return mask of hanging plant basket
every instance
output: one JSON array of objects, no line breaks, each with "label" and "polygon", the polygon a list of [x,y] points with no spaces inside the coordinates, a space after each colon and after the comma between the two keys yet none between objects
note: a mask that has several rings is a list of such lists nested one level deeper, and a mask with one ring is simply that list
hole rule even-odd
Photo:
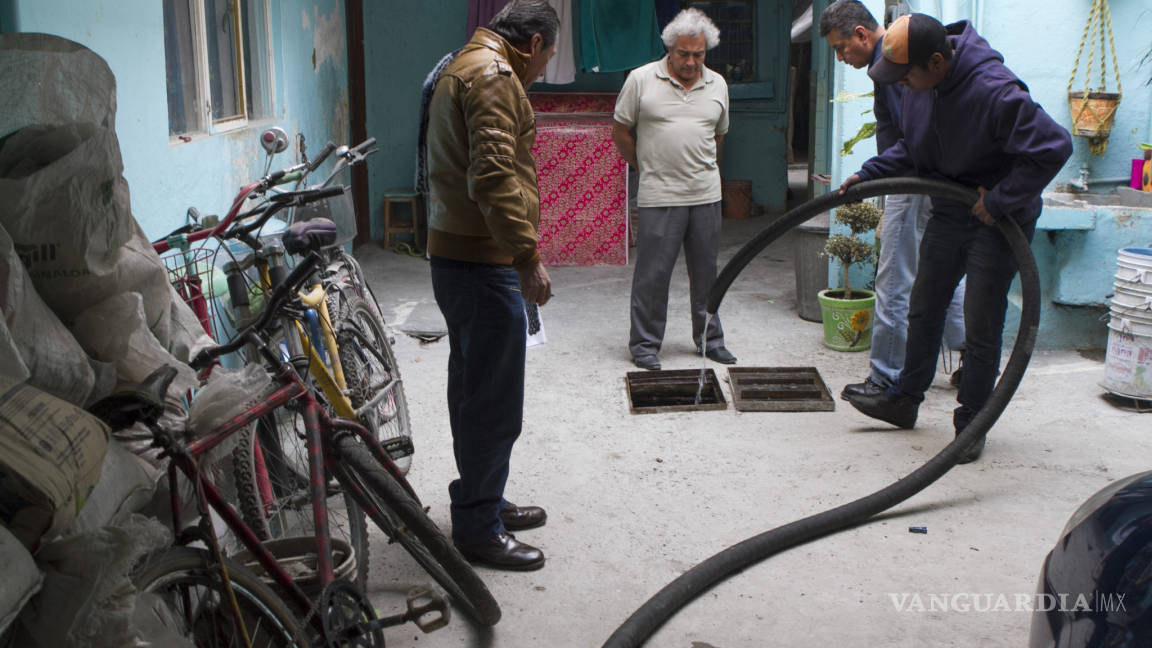
[{"label": "hanging plant basket", "polygon": [[[1069,107],[1075,135],[1089,138],[1091,154],[1103,155],[1106,149],[1107,142],[1122,92],[1111,24],[1108,0],[1091,0],[1091,6],[1068,86]],[[1083,89],[1074,92],[1073,88],[1080,66],[1081,56],[1087,48],[1087,59]],[[1107,65],[1109,53],[1117,92],[1108,92]],[[1090,79],[1097,55],[1099,53],[1099,84],[1092,88]]]},{"label": "hanging plant basket", "polygon": [[1079,136],[1093,138],[1108,138],[1121,97],[1120,93],[1100,92],[1070,92],[1068,98],[1072,120],[1074,124],[1075,134]]}]

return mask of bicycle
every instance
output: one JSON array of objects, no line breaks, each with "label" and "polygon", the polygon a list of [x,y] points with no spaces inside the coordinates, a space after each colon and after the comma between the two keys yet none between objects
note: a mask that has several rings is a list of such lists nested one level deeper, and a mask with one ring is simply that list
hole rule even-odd
[{"label": "bicycle", "polygon": [[[322,270],[308,283],[313,289],[299,297],[304,308],[284,320],[272,343],[316,388],[325,405],[342,418],[359,421],[375,433],[402,474],[407,472],[412,452],[406,406],[397,364],[380,322],[361,297],[349,292],[333,268],[332,237],[317,249],[326,251]],[[308,449],[302,444],[304,425],[301,415],[286,408],[258,421],[251,441],[243,438],[232,456],[238,503],[245,521],[263,541],[311,531],[312,519],[305,509],[308,487]],[[233,227],[216,236],[222,240],[239,239],[252,248],[264,291],[276,284],[286,271],[283,245],[265,245],[255,235],[275,212],[297,204],[284,198],[302,192],[273,194],[266,203],[244,214]],[[360,584],[366,582],[369,564],[369,546],[363,512],[346,494],[334,490],[329,496],[345,500],[342,509],[334,502],[332,510],[337,512],[337,532],[354,548]],[[238,262],[225,264],[232,308],[241,323],[251,318],[250,292]],[[333,198],[343,191],[339,186],[308,189],[311,195]],[[335,296],[346,314],[342,322],[335,321],[327,307]],[[309,223],[329,223],[321,219],[309,219]],[[371,139],[359,148],[371,146]],[[322,155],[310,164],[318,165]]]},{"label": "bicycle", "polygon": [[[201,438],[183,444],[156,424],[163,407],[163,394],[175,371],[153,373],[138,391],[97,404],[93,410],[116,429],[142,420],[170,459],[168,470],[171,493],[177,493],[176,482],[180,472],[197,487],[200,523],[196,528],[181,529],[179,497],[170,498],[177,548],[141,565],[135,573],[137,588],[159,595],[182,616],[165,616],[185,633],[204,638],[232,632],[216,624],[226,622],[239,628],[248,617],[258,620],[257,630],[267,630],[270,645],[302,645],[300,628],[268,589],[243,567],[220,555],[208,510],[214,511],[276,585],[288,605],[319,636],[330,642],[379,631],[385,625],[410,621],[426,625],[446,623],[447,607],[437,617],[435,605],[410,598],[406,614],[379,620],[357,589],[334,576],[326,506],[328,472],[390,539],[400,543],[447,592],[466,614],[486,626],[497,623],[501,610],[480,578],[427,515],[378,441],[364,427],[352,421],[329,417],[297,372],[267,341],[274,317],[291,307],[289,300],[323,261],[315,254],[308,254],[272,293],[262,314],[228,343],[201,351],[191,363],[197,370],[211,365],[217,358],[246,346],[257,349],[272,371],[274,389],[253,405]],[[195,459],[256,421],[292,403],[301,408],[310,455],[309,472],[315,528],[317,578],[323,589],[315,601],[307,596],[197,466]],[[227,613],[228,589],[235,591],[241,613]],[[191,540],[202,540],[211,550],[187,548]],[[421,620],[419,615],[431,612],[434,618]],[[193,599],[192,593],[204,593],[206,597]]]}]

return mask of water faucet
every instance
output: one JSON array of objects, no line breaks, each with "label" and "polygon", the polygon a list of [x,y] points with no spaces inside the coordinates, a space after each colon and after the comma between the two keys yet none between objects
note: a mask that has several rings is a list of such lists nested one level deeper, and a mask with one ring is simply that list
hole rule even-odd
[{"label": "water faucet", "polygon": [[1077,191],[1085,193],[1089,191],[1088,183],[1090,172],[1087,166],[1080,166],[1078,179],[1069,183],[1069,186]]}]

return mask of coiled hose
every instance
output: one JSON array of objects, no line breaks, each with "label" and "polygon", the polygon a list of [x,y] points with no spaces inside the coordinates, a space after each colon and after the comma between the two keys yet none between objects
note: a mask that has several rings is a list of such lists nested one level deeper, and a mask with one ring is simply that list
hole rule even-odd
[{"label": "coiled hose", "polygon": [[[1018,265],[1022,287],[1023,302],[1019,330],[1009,361],[988,400],[964,430],[938,454],[910,474],[880,490],[851,502],[751,537],[708,558],[667,585],[630,616],[605,642],[604,648],[639,647],[674,614],[709,588],[730,576],[787,549],[859,524],[913,496],[943,476],[972,444],[985,435],[1009,403],[1024,374],[1036,340],[1040,311],[1040,293],[1038,271],[1027,239],[1016,222],[1008,217],[998,222],[998,226],[1010,245]],[[924,194],[972,205],[978,199],[978,192],[954,183],[916,178],[891,178],[854,184],[843,196],[835,191],[809,201],[786,213],[745,244],[721,271],[710,292],[707,307],[709,313],[715,314],[729,286],[751,260],[784,233],[814,216],[844,204],[882,195]]]}]

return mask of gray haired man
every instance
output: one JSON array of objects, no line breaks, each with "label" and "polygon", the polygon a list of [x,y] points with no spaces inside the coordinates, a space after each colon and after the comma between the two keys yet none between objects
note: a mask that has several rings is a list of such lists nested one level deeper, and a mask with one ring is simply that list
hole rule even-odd
[{"label": "gray haired man", "polygon": [[659,353],[665,332],[669,284],[679,250],[683,246],[689,278],[693,341],[710,359],[732,365],[737,359],[726,349],[719,317],[707,320],[706,296],[715,278],[721,226],[721,181],[718,165],[723,139],[729,125],[729,98],[725,79],[704,65],[706,51],[719,44],[719,31],[707,16],[697,9],[684,9],[667,26],[661,35],[668,52],[664,58],[633,70],[627,78],[615,105],[613,139],[622,157],[640,173],[637,201],[639,206],[635,264],[631,301],[631,327],[629,347],[635,365],[643,369],[660,370]]}]

